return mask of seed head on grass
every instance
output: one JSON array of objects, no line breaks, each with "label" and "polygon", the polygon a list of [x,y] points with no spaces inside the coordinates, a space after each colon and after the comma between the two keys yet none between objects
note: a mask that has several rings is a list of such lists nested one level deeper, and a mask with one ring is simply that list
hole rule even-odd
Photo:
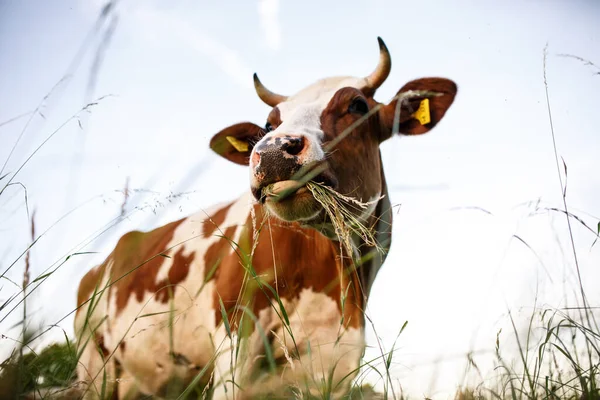
[{"label": "seed head on grass", "polygon": [[367,227],[351,210],[352,208],[361,210],[365,210],[379,201],[381,197],[369,202],[363,202],[351,197],[343,195],[329,187],[312,181],[306,183],[307,189],[311,192],[316,201],[322,205],[330,219],[335,232],[348,255],[353,255],[352,236],[355,235],[362,239],[369,246],[374,247],[379,251],[384,251],[376,240],[374,231],[372,227]]}]

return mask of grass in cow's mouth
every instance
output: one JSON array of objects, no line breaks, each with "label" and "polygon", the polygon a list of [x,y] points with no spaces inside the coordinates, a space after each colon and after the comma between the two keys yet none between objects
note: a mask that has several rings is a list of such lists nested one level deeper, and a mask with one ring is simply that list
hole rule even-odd
[{"label": "grass in cow's mouth", "polygon": [[352,236],[355,235],[359,237],[369,246],[375,247],[380,251],[384,251],[376,240],[374,229],[365,225],[351,210],[352,208],[360,210],[364,210],[378,202],[381,198],[368,202],[363,202],[351,197],[344,195],[325,185],[317,183],[313,181],[306,182],[306,187],[312,194],[316,201],[322,205],[330,219],[335,232],[348,255],[353,255]]},{"label": "grass in cow's mouth", "polygon": [[304,183],[298,181],[292,180],[288,180],[284,181],[280,181],[269,185],[264,188],[262,192],[262,198],[263,200],[269,197],[273,198],[277,201],[281,201],[285,199],[291,195],[295,193],[304,186]]}]

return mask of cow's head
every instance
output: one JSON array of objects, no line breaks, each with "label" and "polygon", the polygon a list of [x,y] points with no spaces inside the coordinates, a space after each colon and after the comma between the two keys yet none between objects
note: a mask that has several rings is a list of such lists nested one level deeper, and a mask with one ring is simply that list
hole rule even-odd
[{"label": "cow's head", "polygon": [[[373,73],[364,78],[346,77],[325,78],[309,86],[292,96],[284,96],[269,91],[254,74],[255,88],[260,99],[272,108],[263,127],[248,122],[240,123],[227,127],[212,138],[211,148],[226,159],[242,165],[249,165],[251,191],[256,199],[265,203],[272,212],[283,220],[309,223],[318,219],[323,209],[302,183],[309,179],[329,186],[343,194],[365,202],[381,197],[384,184],[379,145],[395,134],[416,135],[426,133],[440,121],[454,100],[457,88],[454,82],[441,78],[424,78],[411,81],[404,85],[389,104],[380,104],[372,96],[389,74],[391,67],[390,55],[383,41],[378,37],[380,52],[379,64]],[[429,111],[416,111],[428,101]]]}]

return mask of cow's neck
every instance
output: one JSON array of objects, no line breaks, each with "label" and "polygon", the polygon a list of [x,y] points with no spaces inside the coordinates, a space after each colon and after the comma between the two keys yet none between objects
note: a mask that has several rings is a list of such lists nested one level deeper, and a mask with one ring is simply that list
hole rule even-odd
[{"label": "cow's neck", "polygon": [[[361,316],[375,278],[387,254],[391,241],[391,226],[392,216],[385,178],[381,171],[382,187],[381,196],[372,215],[365,222],[375,230],[378,247],[369,246],[357,237],[354,242],[356,253],[352,258],[345,254],[337,238],[326,235],[322,227],[311,227],[303,226],[296,222],[292,223],[282,221],[269,215],[261,205],[254,204],[255,216],[247,220],[245,233],[252,235],[243,240],[244,233],[238,242],[251,244],[247,251],[253,253],[252,259],[257,276],[268,276],[274,280],[270,283],[283,298],[296,298],[304,288],[326,293],[337,302],[345,295],[350,297],[346,306],[339,306],[356,323],[362,320]],[[220,290],[224,302],[234,302],[242,286],[242,280],[233,282],[229,278]],[[233,253],[220,262],[238,264],[239,260],[237,254]],[[225,243],[224,248],[230,248],[229,243]],[[350,302],[356,306],[349,307]],[[231,296],[225,295],[226,290]],[[315,268],[317,265],[325,268]],[[355,289],[348,290],[349,286]]]},{"label": "cow's neck", "polygon": [[368,246],[362,239],[357,238],[359,245],[357,246],[360,256],[357,267],[365,298],[367,299],[377,274],[387,256],[391,244],[392,230],[392,210],[383,169],[381,169],[382,192],[374,213],[371,217],[370,224],[373,228],[375,233],[375,239],[379,247]]},{"label": "cow's neck", "polygon": [[[339,246],[340,254],[344,254],[348,269],[357,269],[363,293],[364,299],[366,301],[377,274],[387,256],[391,243],[392,221],[392,211],[384,172],[381,167],[380,172],[382,185],[381,192],[377,203],[372,214],[365,219],[365,225],[372,228],[375,234],[375,240],[378,246],[372,246],[367,244],[362,238],[357,235],[353,235],[352,239],[353,249],[353,254],[349,255],[341,244]],[[329,221],[328,222],[312,227],[331,240],[339,243],[340,239],[337,235],[333,226]]]}]

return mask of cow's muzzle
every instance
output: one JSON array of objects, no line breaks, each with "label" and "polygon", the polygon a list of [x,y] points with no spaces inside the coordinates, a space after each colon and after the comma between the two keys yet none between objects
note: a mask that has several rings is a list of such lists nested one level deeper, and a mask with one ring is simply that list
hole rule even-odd
[{"label": "cow's muzzle", "polygon": [[[252,194],[259,201],[268,205],[281,217],[286,220],[306,219],[308,215],[316,212],[317,205],[308,204],[315,200],[305,187],[306,182],[313,181],[335,188],[337,184],[335,177],[330,173],[322,151],[311,139],[301,135],[281,134],[272,134],[264,137],[253,149],[249,162]],[[302,206],[308,211],[297,213],[288,213],[286,208],[297,208]]]}]

